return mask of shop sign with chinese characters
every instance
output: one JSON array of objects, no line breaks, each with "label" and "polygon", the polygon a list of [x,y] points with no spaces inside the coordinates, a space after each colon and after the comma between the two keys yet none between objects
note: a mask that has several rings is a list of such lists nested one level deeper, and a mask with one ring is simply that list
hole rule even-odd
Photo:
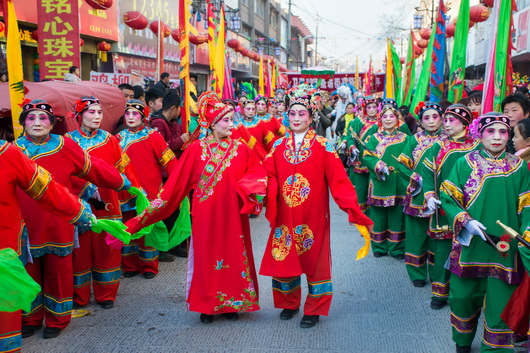
[{"label": "shop sign with chinese characters", "polygon": [[79,9],[77,0],[43,0],[37,2],[37,12],[39,20],[38,28],[40,68],[41,72],[41,79],[63,79],[71,66],[80,66],[80,44]]}]

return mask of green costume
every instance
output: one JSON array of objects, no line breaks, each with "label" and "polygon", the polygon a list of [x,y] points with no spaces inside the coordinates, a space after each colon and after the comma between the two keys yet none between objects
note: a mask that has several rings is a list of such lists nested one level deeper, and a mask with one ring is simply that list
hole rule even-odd
[{"label": "green costume", "polygon": [[466,223],[473,219],[483,224],[488,234],[498,237],[503,235],[503,229],[496,223],[497,219],[522,234],[530,220],[530,179],[527,163],[519,158],[505,152],[496,158],[483,149],[469,153],[457,161],[451,173],[441,186],[441,202],[455,235],[450,256],[449,269],[452,273],[449,299],[451,310],[451,320],[454,341],[460,346],[470,346],[475,335],[481,310],[484,306],[485,323],[481,352],[513,352],[513,333],[500,318],[501,313],[524,273],[524,268],[514,241],[509,251],[503,254],[477,236],[473,237],[468,246],[462,245],[460,236],[470,233],[465,230]]},{"label": "green costume", "polygon": [[400,155],[399,159],[401,163],[399,169],[407,187],[407,194],[403,211],[405,214],[405,227],[407,236],[407,240],[405,244],[405,262],[407,271],[411,281],[418,280],[427,280],[427,267],[431,276],[432,266],[427,266],[428,252],[435,244],[428,246],[431,238],[427,235],[430,215],[426,211],[423,193],[417,192],[421,186],[422,178],[420,174],[425,156],[425,152],[438,140],[439,137],[448,138],[444,131],[440,130],[433,134],[430,134],[425,131],[421,131],[414,135],[408,137],[406,147]]},{"label": "green costume", "polygon": [[[441,182],[447,178],[457,160],[468,153],[479,148],[479,142],[469,136],[465,136],[456,140],[450,137],[441,138],[430,148],[425,153],[422,166],[421,173],[423,180],[423,189],[425,201],[437,194],[440,187]],[[433,267],[431,275],[432,287],[432,299],[447,300],[449,293],[449,285],[450,273],[446,270],[444,266],[451,250],[451,240],[453,235],[452,231],[444,232],[440,230],[441,226],[449,225],[444,210],[438,210],[438,216],[435,214],[431,216],[428,232],[428,234],[433,240],[430,244],[430,250],[433,254]],[[437,177],[436,186],[434,183],[434,172]]]},{"label": "green costume", "polygon": [[[389,252],[391,256],[402,256],[404,252],[404,242],[405,238],[402,209],[405,199],[405,186],[397,170],[399,164],[393,156],[399,155],[406,145],[407,134],[396,130],[390,134],[385,131],[377,132],[366,139],[366,148],[363,153],[363,161],[370,173],[367,203],[370,207],[370,217],[374,222],[374,227],[371,236],[372,251],[385,254]],[[389,175],[384,175],[384,181],[381,172],[385,164],[389,167]]]}]

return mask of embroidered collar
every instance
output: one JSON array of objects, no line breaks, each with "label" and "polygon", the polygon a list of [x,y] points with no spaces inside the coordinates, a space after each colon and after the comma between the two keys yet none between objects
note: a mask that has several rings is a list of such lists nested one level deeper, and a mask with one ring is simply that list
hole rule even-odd
[{"label": "embroidered collar", "polygon": [[485,158],[489,160],[499,161],[500,160],[504,159],[506,156],[506,151],[504,150],[503,152],[496,156],[494,156],[488,151],[484,148],[481,148],[480,150],[480,154]]},{"label": "embroidered collar", "polygon": [[120,147],[125,151],[132,143],[138,142],[147,138],[152,130],[145,127],[141,127],[138,131],[133,131],[129,129],[123,130],[118,134]]},{"label": "embroidered collar", "polygon": [[24,154],[33,159],[36,159],[45,155],[49,155],[55,153],[61,149],[64,144],[64,140],[62,136],[51,134],[47,138],[45,142],[39,144],[34,142],[29,136],[24,136],[16,140],[15,143],[22,151]]}]

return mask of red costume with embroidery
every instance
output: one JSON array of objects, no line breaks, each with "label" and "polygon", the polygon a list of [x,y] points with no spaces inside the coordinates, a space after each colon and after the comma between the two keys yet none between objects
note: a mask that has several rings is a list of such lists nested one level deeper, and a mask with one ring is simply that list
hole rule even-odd
[{"label": "red costume with embroidery", "polygon": [[[58,215],[63,219],[73,223],[79,219],[85,210],[78,198],[69,193],[65,187],[54,181],[49,173],[26,156],[17,148],[0,139],[0,169],[2,173],[0,180],[0,213],[2,217],[0,221],[0,248],[13,248],[20,256],[24,251],[26,246],[25,241],[25,228],[17,195],[17,186],[38,202],[41,207]],[[21,345],[21,311],[14,312],[0,312],[0,352],[14,352],[19,350]]]},{"label": "red costume with embroidery", "polygon": [[[113,248],[106,244],[106,232],[100,234],[89,231],[79,235],[80,248],[74,250],[74,302],[82,307],[90,302],[90,285],[92,282],[96,303],[110,300],[114,301],[118,290],[120,278],[121,253],[119,249]],[[90,133],[84,130],[80,129],[66,134],[71,138],[92,157],[98,158],[113,166],[121,173],[125,174],[133,186],[139,186],[129,164],[129,158],[122,151],[116,138],[105,131],[99,129]],[[106,204],[105,209],[99,210],[93,208],[93,212],[98,219],[121,219],[120,201],[117,192],[111,189],[99,188],[99,193],[103,202]]]},{"label": "red costume with embroidery", "polygon": [[[168,146],[161,134],[154,130],[142,126],[139,130],[135,131],[128,129],[122,131],[116,136],[125,154],[129,157],[137,178],[145,191],[149,200],[154,200],[158,194],[162,185],[163,171],[169,176],[177,163],[174,153]],[[158,266],[158,251],[151,247],[145,246],[145,237],[131,241],[131,243],[122,247],[122,269],[126,272],[151,272],[155,274],[159,273]],[[136,215],[136,210],[124,212],[124,221],[128,220]]]},{"label": "red costume with embroidery", "polygon": [[299,149],[295,149],[294,135],[279,139],[264,162],[268,175],[267,200],[267,217],[272,227],[259,274],[273,276],[273,294],[276,308],[297,309],[300,305],[301,294],[300,283],[300,274],[307,274],[309,291],[304,310],[305,315],[328,315],[332,295],[331,272],[329,190],[340,208],[347,213],[350,222],[369,226],[373,222],[361,212],[355,190],[348,178],[342,164],[331,143],[310,129],[306,134]]},{"label": "red costume with embroidery", "polygon": [[248,214],[258,211],[254,194],[265,194],[266,175],[256,156],[242,141],[225,138],[219,144],[213,136],[207,136],[205,139],[193,142],[184,152],[175,171],[171,174],[160,195],[142,215],[127,222],[128,230],[133,233],[168,216],[177,208],[184,197],[194,190],[192,205],[192,233],[188,266],[187,301],[189,310],[207,314],[217,314],[229,312],[254,311],[259,310],[257,281],[252,250]]}]

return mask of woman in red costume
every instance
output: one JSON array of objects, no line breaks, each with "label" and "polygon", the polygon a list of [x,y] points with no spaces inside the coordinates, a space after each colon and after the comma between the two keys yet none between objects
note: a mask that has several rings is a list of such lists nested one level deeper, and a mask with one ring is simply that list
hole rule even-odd
[{"label": "woman in red costume", "polygon": [[133,235],[142,228],[161,220],[173,212],[193,189],[192,216],[192,234],[188,262],[187,289],[186,293],[188,310],[199,312],[201,322],[207,324],[213,322],[213,314],[223,314],[229,320],[238,320],[238,312],[259,310],[258,297],[258,287],[251,243],[249,222],[247,214],[260,212],[259,195],[264,195],[266,186],[266,174],[258,159],[245,143],[230,138],[233,125],[233,109],[222,103],[219,97],[214,92],[206,92],[198,99],[199,115],[199,123],[210,131],[205,138],[193,142],[184,152],[175,170],[170,176],[159,196],[141,215],[127,222],[128,229]]}]

